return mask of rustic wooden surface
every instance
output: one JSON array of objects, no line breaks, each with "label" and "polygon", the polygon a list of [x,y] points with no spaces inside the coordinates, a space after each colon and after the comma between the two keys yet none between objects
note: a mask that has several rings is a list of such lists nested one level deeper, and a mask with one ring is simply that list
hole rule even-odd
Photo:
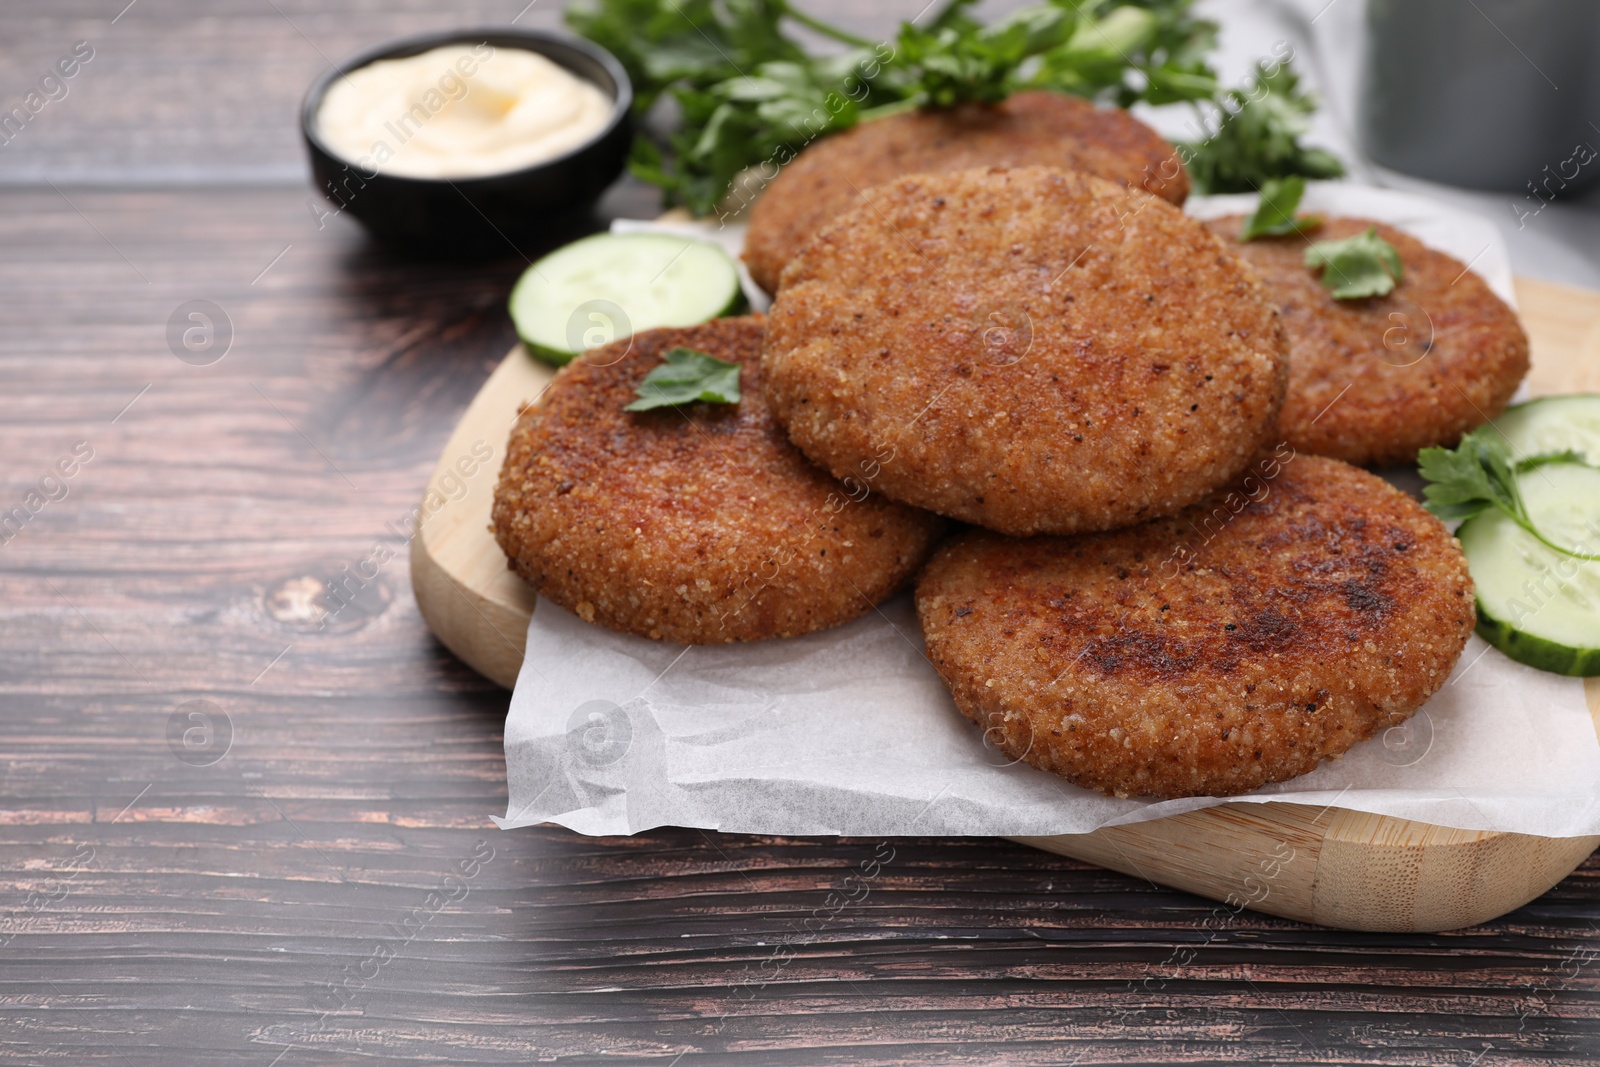
[{"label": "rustic wooden surface", "polygon": [[[236,0],[210,5],[141,0],[111,26],[125,0],[41,0],[0,9],[0,104],[77,40],[94,39],[98,58],[0,161],[0,511],[18,507],[56,461],[87,440],[95,455],[0,551],[0,1060],[25,1063],[240,1064],[377,1062],[932,1063],[1600,1063],[1600,861],[1501,921],[1452,935],[1341,934],[1227,908],[1023,847],[990,841],[789,840],[669,830],[598,841],[551,828],[498,833],[487,818],[505,807],[500,731],[505,698],[431,640],[410,599],[402,540],[389,531],[409,513],[451,425],[513,337],[501,303],[520,261],[465,268],[399,262],[371,250],[343,219],[316,230],[288,121],[322,59],[391,33],[514,16],[523,4],[295,4]],[[192,298],[216,301],[236,328],[231,351],[210,367],[181,363],[166,347],[167,317]],[[190,700],[212,700],[232,723],[231,749],[209,767],[180,761],[166,738],[172,712]],[[373,582],[321,632],[308,623],[307,587],[360,565],[379,543],[394,551]],[[610,207],[649,215],[651,197],[623,190]],[[871,25],[882,13],[829,0]]]}]

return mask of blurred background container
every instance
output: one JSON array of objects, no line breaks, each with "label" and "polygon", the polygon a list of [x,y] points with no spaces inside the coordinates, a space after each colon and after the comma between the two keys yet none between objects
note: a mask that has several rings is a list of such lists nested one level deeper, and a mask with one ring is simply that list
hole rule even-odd
[{"label": "blurred background container", "polygon": [[1364,149],[1376,163],[1413,176],[1473,188],[1534,195],[1543,200],[1579,191],[1600,176],[1600,1],[1593,0],[1367,0],[1366,47],[1359,108],[1359,130]]}]

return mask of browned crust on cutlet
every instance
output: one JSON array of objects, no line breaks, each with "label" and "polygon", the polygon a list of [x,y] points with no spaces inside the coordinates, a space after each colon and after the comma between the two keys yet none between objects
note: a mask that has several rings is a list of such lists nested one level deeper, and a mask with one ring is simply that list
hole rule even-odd
[{"label": "browned crust on cutlet", "polygon": [[1181,206],[1189,192],[1189,180],[1172,146],[1124,109],[1098,107],[1080,98],[1046,91],[1026,91],[995,105],[969,104],[946,110],[917,110],[866,123],[814,143],[785,165],[752,208],[743,257],[756,283],[775,293],[783,266],[833,218],[860,204],[860,192],[908,174],[957,171],[993,165],[1020,166],[1040,165],[1080,171],[1146,190]]},{"label": "browned crust on cutlet", "polygon": [[[762,397],[760,377],[761,318],[724,319],[691,328],[651,330],[586,354],[561,370],[540,403],[525,412],[514,427],[495,496],[492,528],[513,569],[549,600],[603,626],[660,640],[707,644],[802,635],[856,618],[901,587],[925,558],[942,523],[933,516],[872,496],[860,501],[798,453],[775,423]],[[740,404],[696,404],[636,413],[624,412],[642,378],[680,344],[742,365]]]},{"label": "browned crust on cutlet", "polygon": [[[1362,465],[1412,464],[1420,448],[1457,445],[1462,434],[1502,413],[1529,368],[1528,340],[1514,312],[1462,263],[1387,225],[1363,218],[1333,218],[1308,235],[1238,241],[1245,217],[1235,215],[1208,224],[1259,272],[1281,310],[1290,351],[1289,391],[1280,417],[1281,434],[1297,449]],[[1372,226],[1398,250],[1404,267],[1402,282],[1386,297],[1336,301],[1321,283],[1321,271],[1305,267],[1303,257],[1309,242],[1349,237]]]},{"label": "browned crust on cutlet", "polygon": [[1475,625],[1472,586],[1461,549],[1443,525],[1388,482],[1337,461],[1282,450],[1264,456],[1241,484],[1175,516],[1121,531],[1073,538],[1010,539],[979,530],[957,537],[938,550],[918,582],[917,603],[930,657],[962,710],[1006,753],[1083,786],[1119,796],[1234,795],[1305,773],[1380,729],[1403,721],[1444,683]]},{"label": "browned crust on cutlet", "polygon": [[1011,534],[1067,533],[1121,526],[1175,511],[1238,474],[1274,427],[1287,375],[1278,315],[1253,273],[1204,227],[1164,201],[1088,175],[1041,168],[991,169],[903,178],[867,193],[872,202],[837,220],[786,269],[784,285],[769,314],[764,366],[768,399],[795,444],[838,477],[858,477],[891,498]]}]

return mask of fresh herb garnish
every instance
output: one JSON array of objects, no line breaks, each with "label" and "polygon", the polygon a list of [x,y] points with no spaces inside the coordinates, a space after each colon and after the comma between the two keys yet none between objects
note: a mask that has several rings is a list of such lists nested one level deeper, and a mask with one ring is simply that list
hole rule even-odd
[{"label": "fresh herb garnish", "polygon": [[1494,436],[1493,428],[1485,425],[1465,435],[1455,450],[1431,446],[1419,452],[1419,471],[1428,484],[1424,487],[1425,505],[1430,512],[1444,520],[1468,519],[1490,508],[1498,509],[1542,544],[1562,554],[1583,560],[1600,560],[1600,555],[1581,553],[1553,542],[1536,527],[1522,498],[1517,475],[1554,463],[1573,463],[1588,465],[1579,453],[1571,451],[1544,453],[1514,462],[1507,446]]},{"label": "fresh herb garnish", "polygon": [[1344,175],[1344,167],[1336,157],[1323,149],[1302,146],[1300,139],[1309,129],[1309,118],[1318,103],[1313,95],[1300,91],[1297,77],[1286,59],[1271,65],[1258,60],[1249,90],[1231,89],[1216,96],[1216,108],[1206,126],[1206,137],[1187,146],[1192,155],[1184,163],[1197,192],[1209,194],[1253,191],[1268,179],[1299,175],[1314,179],[1335,178]]},{"label": "fresh herb garnish", "polygon": [[997,103],[1019,89],[1048,89],[1127,107],[1140,100],[1155,104],[1212,99],[1218,82],[1203,57],[1216,41],[1216,24],[1190,15],[1191,0],[1086,0],[1057,0],[1017,10],[994,24],[983,25],[964,13],[974,0],[954,0],[927,28],[903,22],[897,52],[884,77],[885,88],[917,106],[949,107],[968,102]]},{"label": "fresh herb garnish", "polygon": [[722,404],[736,404],[740,402],[740,364],[720,360],[702,351],[680,346],[664,353],[664,362],[650,371],[636,389],[637,399],[626,406],[624,410],[634,412],[701,401]]},{"label": "fresh herb garnish", "polygon": [[1268,180],[1262,184],[1257,211],[1247,220],[1240,238],[1246,241],[1265,236],[1281,236],[1303,233],[1320,225],[1322,220],[1316,216],[1296,217],[1296,211],[1305,191],[1305,179],[1295,175],[1288,178]]},{"label": "fresh herb garnish", "polygon": [[983,26],[949,11],[936,29],[922,29],[910,23],[901,24],[896,59],[907,104],[946,108],[969,102],[998,103],[1013,92],[1012,76],[1025,60],[1066,44],[1077,28],[1076,14],[1063,7],[1046,6],[1023,9],[993,25]]},{"label": "fresh herb garnish", "polygon": [[[907,108],[997,102],[1020,89],[1050,89],[1120,106],[1193,101],[1222,117],[1186,162],[1200,190],[1252,189],[1264,179],[1295,174],[1329,178],[1343,172],[1332,155],[1298,145],[1312,101],[1296,92],[1293,73],[1280,63],[1248,97],[1236,89],[1222,94],[1205,56],[1216,45],[1217,25],[1192,13],[1193,0],[1046,0],[986,25],[968,14],[976,0],[949,0],[929,18],[903,23],[896,40],[875,43],[806,15],[788,0],[577,0],[565,13],[570,26],[614,52],[629,72],[641,114],[664,95],[678,105],[677,129],[636,136],[631,166],[635,175],[663,188],[668,203],[684,203],[697,215],[708,214],[746,182],[764,183],[816,138]],[[848,46],[843,54],[815,57],[788,33],[792,23]]]},{"label": "fresh herb garnish", "polygon": [[1335,299],[1355,299],[1386,295],[1392,291],[1403,276],[1403,267],[1398,251],[1377,233],[1376,226],[1371,226],[1363,233],[1346,238],[1318,242],[1306,250],[1304,262],[1308,268],[1323,268],[1322,282]]}]

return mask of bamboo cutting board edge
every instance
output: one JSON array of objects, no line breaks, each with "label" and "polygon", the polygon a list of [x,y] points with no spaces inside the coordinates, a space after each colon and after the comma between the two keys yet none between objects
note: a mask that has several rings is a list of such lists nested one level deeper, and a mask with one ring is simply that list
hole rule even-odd
[{"label": "bamboo cutting board edge", "polygon": [[[1535,898],[1562,879],[1600,845],[1600,836],[1558,839],[1446,828],[1336,808],[1316,809],[1290,803],[1231,803],[1166,818],[1077,835],[1015,838],[1022,843],[1219,900],[1223,909],[1248,908],[1280,916],[1347,929],[1414,932],[1455,929],[1490,920]],[[512,423],[548,382],[551,372],[518,347],[495,369],[453,432],[429,483],[411,552],[412,580],[420,611],[440,641],[475,670],[511,689],[522,664],[527,623],[536,600],[531,589],[510,571],[488,528],[494,484]],[[1517,296],[1535,356],[1528,383],[1535,394],[1600,389],[1600,293],[1519,278]],[[1600,680],[1590,680],[1586,690],[1592,709],[1600,716]]]}]

